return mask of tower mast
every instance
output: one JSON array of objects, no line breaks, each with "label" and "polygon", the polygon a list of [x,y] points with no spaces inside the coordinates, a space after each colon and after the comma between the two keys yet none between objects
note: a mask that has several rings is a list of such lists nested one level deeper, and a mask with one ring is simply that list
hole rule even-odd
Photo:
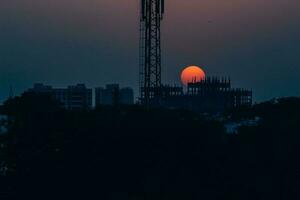
[{"label": "tower mast", "polygon": [[164,0],[141,0],[140,30],[140,96],[142,104],[149,104],[151,99],[156,96],[159,92],[161,87],[161,32],[160,28],[163,17],[164,11]]}]

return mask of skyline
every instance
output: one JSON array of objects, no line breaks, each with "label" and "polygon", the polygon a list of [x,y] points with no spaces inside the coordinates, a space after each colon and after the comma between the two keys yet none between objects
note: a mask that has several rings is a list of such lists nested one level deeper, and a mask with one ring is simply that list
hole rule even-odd
[{"label": "skyline", "polygon": [[[71,0],[51,1],[26,0],[14,1],[2,0],[0,10],[3,16],[0,20],[0,24],[3,29],[0,39],[1,46],[0,103],[9,95],[9,85],[12,85],[18,94],[36,82],[40,82],[57,86],[68,85],[81,82],[93,87],[115,82],[125,86],[133,87],[137,93],[138,79],[138,47],[139,9],[138,0],[131,4],[129,0],[116,3],[106,0],[98,0],[74,1],[70,4]],[[165,17],[162,25],[163,83],[175,83],[180,84],[180,72],[187,65],[200,65],[208,75],[231,76],[234,86],[249,88],[253,88],[255,100],[260,101],[281,96],[299,96],[300,59],[298,55],[300,51],[300,43],[298,39],[300,32],[300,27],[297,23],[299,2],[291,1],[268,0],[263,2],[257,0],[250,2],[243,0],[232,0],[228,3],[215,0],[205,0],[201,2],[194,0],[183,2],[179,0],[167,1]]]}]

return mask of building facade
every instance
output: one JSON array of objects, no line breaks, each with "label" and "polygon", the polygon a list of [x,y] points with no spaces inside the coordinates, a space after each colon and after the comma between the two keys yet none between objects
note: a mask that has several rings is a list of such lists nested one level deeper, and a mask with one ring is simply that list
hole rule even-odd
[{"label": "building facade", "polygon": [[74,86],[69,86],[66,88],[54,88],[51,86],[40,84],[34,84],[34,87],[26,91],[25,93],[31,93],[48,95],[52,98],[60,103],[62,107],[68,110],[84,110],[91,109],[92,107],[92,89],[88,89],[84,84],[78,84]]},{"label": "building facade", "polygon": [[120,89],[119,98],[119,103],[123,105],[130,105],[134,104],[134,94],[133,89],[126,87],[127,88],[122,88]]},{"label": "building facade", "polygon": [[96,88],[95,91],[95,103],[96,107],[103,105],[111,105],[109,106],[118,105],[130,105],[134,104],[134,94],[133,89],[129,88],[119,88],[121,87],[117,84],[107,84],[105,88],[101,87]]},{"label": "building facade", "polygon": [[252,91],[250,90],[239,88],[232,88],[232,86],[230,78],[209,77],[197,82],[188,83],[188,87],[187,92],[188,105],[198,110],[209,111],[220,111],[229,110],[241,107],[250,106],[252,105]]},{"label": "building facade", "polygon": [[158,94],[151,99],[151,105],[156,106],[171,108],[178,108],[190,110],[201,113],[217,113],[226,111],[241,107],[250,106],[252,105],[252,91],[244,89],[236,88],[232,88],[231,84],[231,80],[228,78],[208,77],[203,80],[195,82],[188,83],[187,90],[188,91],[184,92],[182,87],[172,86],[163,86],[152,93]]}]

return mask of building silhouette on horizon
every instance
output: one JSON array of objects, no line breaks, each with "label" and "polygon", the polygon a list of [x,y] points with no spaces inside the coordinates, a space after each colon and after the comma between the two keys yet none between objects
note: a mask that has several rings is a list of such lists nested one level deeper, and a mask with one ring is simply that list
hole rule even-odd
[{"label": "building silhouette on horizon", "polygon": [[113,106],[118,105],[133,105],[134,103],[134,94],[133,89],[129,88],[130,87],[120,88],[119,84],[107,84],[105,88],[101,87],[96,88],[95,91],[95,106],[97,107],[105,105],[109,105]]},{"label": "building silhouette on horizon", "polygon": [[[232,87],[231,79],[223,77],[207,77],[200,81],[193,81],[188,84],[186,90],[181,86],[172,85],[164,85],[160,87],[149,90],[150,96],[148,107],[159,107],[171,109],[184,109],[200,113],[218,113],[231,110],[242,107],[248,107],[252,105],[253,92],[250,90]],[[23,93],[33,93],[37,94],[48,95],[52,98],[60,103],[62,107],[68,110],[88,110],[93,108],[93,90],[88,88],[83,84],[79,84],[65,88],[53,88],[52,86],[41,84],[34,84],[33,88],[27,90]],[[128,87],[120,88],[119,84],[108,84],[104,87],[99,87],[95,88],[95,95],[94,99],[95,103],[95,107],[105,106],[134,105],[134,93],[133,89]]]},{"label": "building silhouette on horizon", "polygon": [[200,113],[217,113],[242,107],[248,107],[252,105],[253,92],[250,90],[238,88],[232,88],[231,79],[223,77],[207,77],[200,81],[193,81],[188,83],[186,92],[185,93],[183,87],[175,86],[163,86],[159,88],[154,88],[151,92],[151,98],[150,105],[156,107],[174,108],[181,109],[185,109],[193,111]]},{"label": "building silhouette on horizon", "polygon": [[86,84],[78,84],[73,86],[69,86],[66,88],[53,88],[52,86],[46,85],[39,83],[35,83],[37,84],[34,84],[33,88],[29,89],[23,93],[31,93],[44,95],[48,95],[53,99],[57,101],[61,104],[61,106],[67,110],[87,110],[92,109],[92,89],[88,89],[85,85]]}]

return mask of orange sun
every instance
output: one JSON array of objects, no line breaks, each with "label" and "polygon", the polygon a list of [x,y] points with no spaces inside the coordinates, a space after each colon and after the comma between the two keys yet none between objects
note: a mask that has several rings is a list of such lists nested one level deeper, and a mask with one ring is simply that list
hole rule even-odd
[{"label": "orange sun", "polygon": [[205,73],[200,67],[196,66],[188,66],[182,71],[181,76],[181,80],[183,84],[183,85],[187,86],[189,84],[187,83],[203,80],[205,77]]}]

